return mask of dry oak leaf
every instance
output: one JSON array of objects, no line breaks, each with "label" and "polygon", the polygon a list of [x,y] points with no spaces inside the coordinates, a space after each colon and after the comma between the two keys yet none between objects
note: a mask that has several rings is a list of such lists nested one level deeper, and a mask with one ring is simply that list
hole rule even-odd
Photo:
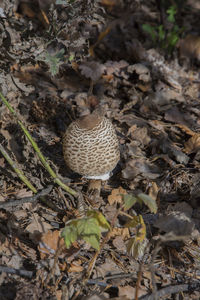
[{"label": "dry oak leaf", "polygon": [[114,189],[112,190],[111,195],[108,196],[108,201],[110,205],[111,205],[115,203],[122,203],[122,195],[125,194],[123,195],[127,194],[126,189],[125,191],[122,187],[118,187],[120,188]]},{"label": "dry oak leaf", "polygon": [[195,134],[184,144],[185,148],[185,152],[188,153],[192,153],[196,152],[200,150],[200,134],[198,133]]}]

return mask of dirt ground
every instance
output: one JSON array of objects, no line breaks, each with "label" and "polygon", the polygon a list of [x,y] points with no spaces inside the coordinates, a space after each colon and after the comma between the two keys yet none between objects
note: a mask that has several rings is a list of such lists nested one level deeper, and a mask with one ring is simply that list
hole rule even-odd
[{"label": "dirt ground", "polygon": [[[96,1],[82,0],[66,1],[40,0],[10,1],[0,1],[0,39],[1,43],[0,60],[1,71],[0,76],[1,92],[17,115],[10,112],[1,97],[0,106],[0,300],[40,299],[62,300],[73,299],[101,300],[109,299],[200,299],[200,118],[200,6],[199,1],[100,0]],[[77,118],[94,110],[100,104],[115,127],[120,145],[121,158],[110,179],[102,185],[100,195],[88,193],[88,181],[67,168],[62,154],[62,137],[68,125]],[[88,208],[102,214],[111,226],[109,232],[101,232],[100,249],[98,252],[80,236],[68,249],[60,236],[67,222],[85,219]],[[22,130],[20,121],[24,124],[54,173],[49,172]],[[20,178],[13,167],[20,169],[34,188],[28,187]],[[136,204],[125,209],[124,204],[125,199],[137,200]],[[7,162],[4,150],[13,161]],[[76,192],[77,198],[66,186]],[[179,41],[173,45],[174,37]]]}]

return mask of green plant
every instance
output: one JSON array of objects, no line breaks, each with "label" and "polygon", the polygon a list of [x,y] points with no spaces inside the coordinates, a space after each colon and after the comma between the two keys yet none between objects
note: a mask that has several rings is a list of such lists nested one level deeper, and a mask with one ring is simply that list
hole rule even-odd
[{"label": "green plant", "polygon": [[70,247],[72,243],[79,239],[83,239],[84,240],[97,250],[99,250],[101,233],[109,230],[110,229],[110,225],[109,224],[105,218],[100,212],[92,211],[88,211],[85,217],[84,218],[71,220],[68,222],[61,235],[64,238],[66,246],[68,249]]},{"label": "green plant", "polygon": [[62,49],[53,55],[51,55],[48,51],[44,51],[46,52],[39,58],[42,60],[49,66],[49,69],[52,76],[54,76],[58,74],[59,70],[59,66],[63,63],[64,59],[64,52],[65,52],[63,48]]},{"label": "green plant", "polygon": [[[61,237],[63,237],[67,248],[69,248],[76,241],[80,239],[84,240],[92,246],[99,253],[106,241],[108,240],[113,229],[113,226],[109,224],[105,217],[99,212],[93,210],[89,210],[83,218],[70,220],[62,232]],[[135,257],[141,256],[143,254],[146,243],[146,227],[143,219],[141,215],[135,216],[130,216],[126,214],[131,219],[123,226],[134,231],[134,236],[129,239],[127,245],[127,252]],[[124,214],[128,210],[137,203],[141,204],[143,203],[148,206],[148,207],[152,213],[157,213],[157,206],[156,202],[152,198],[145,194],[141,193],[137,195],[127,194],[121,196],[123,200],[123,204],[120,209],[119,209],[115,218],[120,214]],[[108,232],[100,247],[101,233],[108,231]]]},{"label": "green plant", "polygon": [[183,32],[183,28],[180,28],[176,23],[176,18],[177,10],[176,5],[172,5],[166,10],[167,18],[168,22],[172,24],[170,30],[165,29],[163,24],[159,25],[155,25],[153,26],[149,24],[143,24],[142,28],[143,28],[144,31],[150,35],[153,42],[155,44],[160,47],[164,49],[169,53],[171,54],[174,50],[175,46],[179,39],[182,32]]}]

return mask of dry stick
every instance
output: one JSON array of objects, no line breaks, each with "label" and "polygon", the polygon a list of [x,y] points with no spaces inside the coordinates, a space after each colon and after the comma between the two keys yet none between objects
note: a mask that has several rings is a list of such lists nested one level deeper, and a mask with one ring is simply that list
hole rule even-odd
[{"label": "dry stick", "polygon": [[2,94],[0,91],[0,97],[11,113],[13,114],[21,128],[31,143],[33,147],[41,161],[44,166],[49,173],[54,179],[54,182],[61,186],[63,189],[69,193],[74,196],[78,196],[77,195],[76,191],[72,189],[67,186],[58,178],[56,174],[52,169],[41,152],[38,146],[28,131],[24,126],[22,122],[19,119],[15,111],[14,110],[3,95]]},{"label": "dry stick", "polygon": [[1,144],[0,145],[0,151],[4,157],[13,169],[17,174],[19,177],[30,190],[32,190],[33,193],[37,193],[37,190],[35,188],[25,176],[22,170],[21,170],[17,167],[15,163],[11,158],[7,152]]},{"label": "dry stick", "polygon": [[[188,284],[179,284],[181,285],[169,286],[164,288],[158,291],[157,292],[158,299],[168,296],[168,297],[172,294],[173,294],[177,293],[191,290],[191,286]],[[146,295],[139,298],[139,300],[155,300],[153,292],[151,295]]]},{"label": "dry stick", "polygon": [[1,264],[0,268],[0,272],[4,272],[6,273],[13,274],[25,277],[32,278],[34,274],[34,272],[30,271],[17,269],[5,266],[2,266]]},{"label": "dry stick", "polygon": [[25,203],[34,202],[40,197],[42,197],[49,194],[53,187],[52,185],[51,185],[46,188],[42,190],[33,196],[31,197],[25,197],[21,199],[12,201],[4,202],[5,203],[0,203],[0,208],[6,208],[15,206],[22,205]]},{"label": "dry stick", "polygon": [[[87,282],[87,284],[92,285],[96,285],[103,286],[105,287],[109,285],[109,286],[111,285],[103,281],[112,280],[119,279],[129,278],[131,277],[132,279],[134,275],[135,277],[135,272],[131,272],[133,273],[120,273],[118,274],[110,275],[103,277],[99,277],[95,279],[89,279]],[[135,282],[137,279],[138,278],[134,278]],[[112,285],[112,287],[118,287],[113,285]]]},{"label": "dry stick", "polygon": [[138,300],[139,289],[141,280],[142,278],[142,274],[143,262],[142,262],[139,267],[139,270],[137,275],[137,279],[135,291],[135,296],[134,300]]}]

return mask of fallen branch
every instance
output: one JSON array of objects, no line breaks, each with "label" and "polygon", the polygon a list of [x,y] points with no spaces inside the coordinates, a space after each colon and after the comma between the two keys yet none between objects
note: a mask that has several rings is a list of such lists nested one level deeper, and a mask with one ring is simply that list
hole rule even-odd
[{"label": "fallen branch", "polygon": [[25,197],[19,200],[14,200],[3,203],[0,203],[0,208],[6,208],[15,206],[22,205],[25,203],[35,202],[39,197],[42,197],[49,194],[53,187],[51,184],[50,186],[49,186],[45,189],[42,190],[35,195],[31,197]]},{"label": "fallen branch", "polygon": [[[171,286],[169,286],[157,291],[157,296],[160,300],[163,297],[169,296],[167,298],[169,299],[172,294],[178,293],[186,291],[191,291],[189,292],[196,290],[194,291],[200,290],[200,285],[198,282],[196,285],[192,284],[183,284]],[[143,296],[138,299],[140,300],[155,300],[154,295],[154,293],[151,293],[153,294]]]},{"label": "fallen branch", "polygon": [[30,271],[22,270],[8,267],[4,266],[0,266],[0,272],[9,273],[9,274],[13,274],[25,277],[32,278],[34,274],[34,272]]}]

